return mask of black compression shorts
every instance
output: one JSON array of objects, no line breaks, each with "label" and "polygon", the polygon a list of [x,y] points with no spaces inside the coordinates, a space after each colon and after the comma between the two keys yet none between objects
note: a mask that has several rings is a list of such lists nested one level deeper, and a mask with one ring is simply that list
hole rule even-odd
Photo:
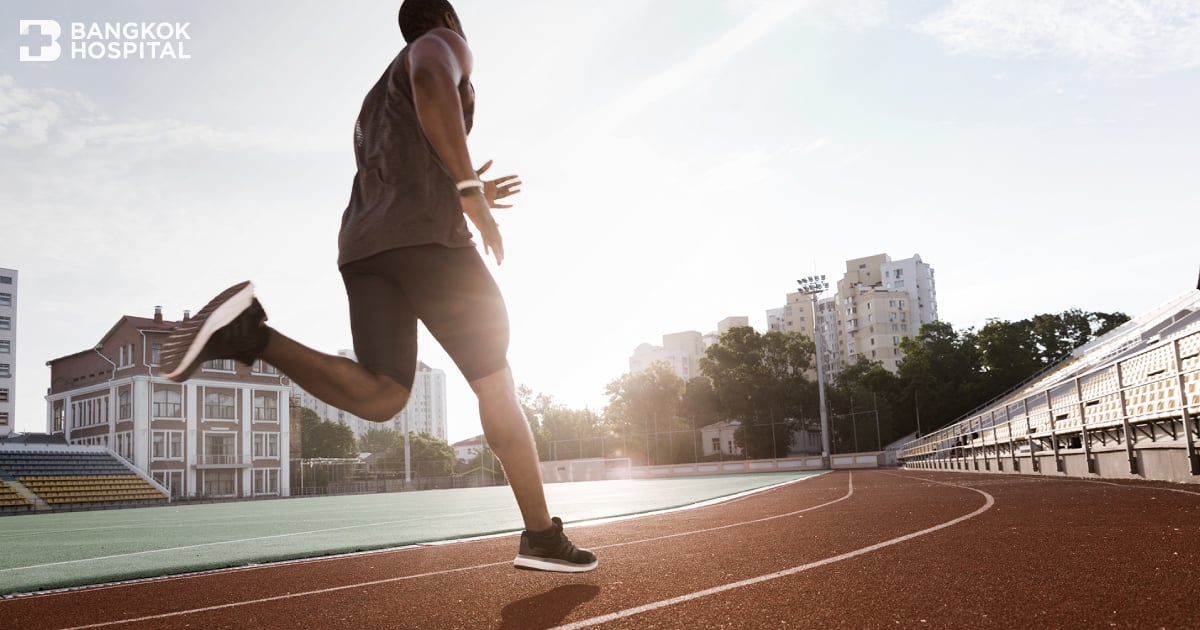
[{"label": "black compression shorts", "polygon": [[359,363],[372,373],[389,376],[410,390],[414,382],[417,359],[417,320],[421,321],[442,346],[470,383],[507,367],[509,328],[506,307],[496,284],[475,247],[450,248],[440,245],[423,245],[395,249],[343,265],[341,271],[348,295],[354,347]]}]

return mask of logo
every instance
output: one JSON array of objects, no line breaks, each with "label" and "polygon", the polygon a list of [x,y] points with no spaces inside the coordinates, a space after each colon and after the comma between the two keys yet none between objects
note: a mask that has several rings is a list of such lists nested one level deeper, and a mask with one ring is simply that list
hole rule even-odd
[{"label": "logo", "polygon": [[19,48],[19,57],[22,62],[50,62],[58,60],[67,52],[71,60],[167,60],[190,59],[186,46],[190,43],[189,22],[69,22],[69,33],[64,33],[63,25],[53,20],[19,20],[19,30],[23,44]]},{"label": "logo", "polygon": [[20,61],[46,62],[59,60],[62,50],[58,40],[62,33],[60,24],[53,20],[19,20],[19,35],[26,36],[24,41],[29,41],[33,44],[28,46],[23,45],[19,47]]}]

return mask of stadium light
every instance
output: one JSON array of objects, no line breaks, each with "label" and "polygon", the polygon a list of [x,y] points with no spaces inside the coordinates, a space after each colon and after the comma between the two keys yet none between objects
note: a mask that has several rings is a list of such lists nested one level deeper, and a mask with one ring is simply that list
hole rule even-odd
[{"label": "stadium light", "polygon": [[797,281],[800,292],[810,296],[812,301],[813,313],[815,352],[817,357],[817,367],[822,443],[822,465],[825,469],[830,467],[830,455],[831,451],[829,425],[826,402],[824,370],[823,335],[818,323],[818,301],[820,294],[827,290],[829,286],[824,275],[813,275]]}]

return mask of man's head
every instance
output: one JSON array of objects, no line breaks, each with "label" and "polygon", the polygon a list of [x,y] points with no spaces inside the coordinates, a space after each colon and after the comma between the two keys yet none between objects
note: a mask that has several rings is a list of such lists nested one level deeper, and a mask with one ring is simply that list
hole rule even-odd
[{"label": "man's head", "polygon": [[449,28],[464,36],[460,22],[452,5],[446,0],[404,0],[399,10],[398,22],[405,40],[410,43],[430,30],[443,27]]}]

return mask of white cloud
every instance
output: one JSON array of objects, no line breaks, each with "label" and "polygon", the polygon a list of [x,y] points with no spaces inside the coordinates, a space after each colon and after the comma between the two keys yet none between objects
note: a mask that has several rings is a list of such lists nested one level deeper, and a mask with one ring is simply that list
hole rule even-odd
[{"label": "white cloud", "polygon": [[998,57],[1030,57],[1057,56],[1077,60],[1097,68],[1103,67],[1156,73],[1200,66],[1200,4],[1191,0],[954,0],[951,4],[919,23],[916,30],[933,37],[953,52]]},{"label": "white cloud", "polygon": [[169,119],[149,119],[115,120],[97,113],[95,104],[82,94],[54,89],[21,87],[12,76],[0,75],[0,147],[38,151],[57,159],[73,156],[93,149],[110,148],[123,152],[132,147],[143,147],[146,154],[155,155],[185,147],[261,150],[283,154],[340,149],[345,145],[343,138],[327,138],[306,134],[232,131]]}]

